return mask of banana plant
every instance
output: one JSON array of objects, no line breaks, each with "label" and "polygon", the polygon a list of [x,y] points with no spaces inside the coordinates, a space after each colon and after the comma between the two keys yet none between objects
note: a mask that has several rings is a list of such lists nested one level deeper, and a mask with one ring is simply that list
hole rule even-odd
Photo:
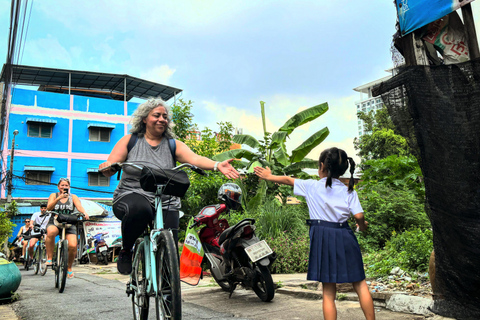
[{"label": "banana plant", "polygon": [[[273,173],[279,175],[302,175],[302,169],[311,168],[318,168],[318,160],[314,160],[305,158],[308,154],[313,149],[326,139],[329,133],[328,127],[325,127],[316,132],[288,154],[285,145],[287,139],[294,130],[302,125],[312,121],[325,113],[328,109],[328,103],[324,103],[307,109],[296,114],[284,123],[285,124],[272,134],[266,131],[265,102],[260,101],[263,127],[264,133],[264,140],[258,140],[252,136],[247,134],[235,135],[232,142],[248,146],[255,151],[243,149],[236,149],[221,153],[213,157],[217,161],[222,161],[233,158],[242,160],[239,165],[251,173],[255,166],[271,167]],[[249,207],[262,203],[266,193],[267,187],[266,181],[261,181],[258,186],[257,193],[249,202]]]}]

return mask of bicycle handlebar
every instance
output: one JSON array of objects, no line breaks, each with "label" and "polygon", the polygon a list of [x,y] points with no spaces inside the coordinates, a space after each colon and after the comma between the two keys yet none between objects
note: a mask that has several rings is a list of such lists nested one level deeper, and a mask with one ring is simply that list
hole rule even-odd
[{"label": "bicycle handlebar", "polygon": [[[129,162],[116,162],[111,164],[111,165],[98,170],[101,172],[111,169],[112,169],[116,172],[121,170],[123,166],[127,165],[132,166],[138,169],[138,170],[142,170],[142,167],[136,164]],[[194,165],[188,163],[184,163],[180,165],[170,169],[173,170],[178,170],[185,167],[189,168],[196,173],[204,176],[208,176],[208,173],[206,172],[202,169]]]}]

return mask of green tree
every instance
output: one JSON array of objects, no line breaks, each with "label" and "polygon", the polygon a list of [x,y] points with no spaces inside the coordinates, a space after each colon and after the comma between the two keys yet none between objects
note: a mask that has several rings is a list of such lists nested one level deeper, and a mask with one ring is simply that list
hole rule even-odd
[{"label": "green tree", "polygon": [[177,138],[185,143],[187,137],[196,126],[193,122],[193,118],[194,116],[191,112],[193,106],[193,102],[191,100],[185,101],[182,99],[180,99],[175,102],[171,109],[172,115],[172,121],[175,125],[173,130]]},{"label": "green tree", "polygon": [[[250,135],[234,135],[233,142],[248,146],[254,150],[240,149],[232,150],[219,154],[214,157],[217,161],[221,161],[232,158],[243,159],[247,161],[240,162],[240,166],[252,172],[254,166],[267,166],[271,168],[273,173],[277,175],[295,175],[299,177],[306,175],[301,170],[307,168],[318,168],[318,161],[305,158],[311,150],[320,144],[329,135],[329,129],[325,127],[315,133],[296,148],[288,155],[286,148],[286,140],[294,130],[302,125],[312,121],[325,113],[328,109],[328,104],[324,103],[300,112],[293,116],[281,127],[273,134],[266,131],[265,103],[260,101],[261,111],[264,134],[263,140],[258,140]],[[256,190],[255,195],[245,203],[247,208],[258,207],[264,200],[267,195],[267,190],[277,190],[273,183],[268,183],[265,181],[260,181]],[[276,191],[273,195],[280,194]]]},{"label": "green tree", "polygon": [[371,111],[367,113],[362,112],[358,113],[359,118],[364,121],[364,128],[365,134],[360,137],[354,139],[354,146],[362,160],[362,167],[364,161],[374,159],[380,159],[385,158],[391,155],[407,156],[411,155],[406,139],[400,135],[396,134],[394,125],[385,106],[375,112]]},{"label": "green tree", "polygon": [[3,251],[8,257],[8,238],[12,235],[13,229],[16,225],[11,222],[11,218],[18,214],[18,210],[16,202],[14,200],[9,204],[8,204],[5,210],[0,210],[0,245],[3,249]]}]

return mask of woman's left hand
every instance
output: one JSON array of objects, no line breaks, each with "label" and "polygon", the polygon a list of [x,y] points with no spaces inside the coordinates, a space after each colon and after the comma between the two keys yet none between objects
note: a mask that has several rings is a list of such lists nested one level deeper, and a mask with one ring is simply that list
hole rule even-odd
[{"label": "woman's left hand", "polygon": [[85,211],[84,215],[84,219],[87,220],[89,219],[89,216]]},{"label": "woman's left hand", "polygon": [[228,159],[218,164],[217,169],[228,178],[231,179],[237,179],[239,176],[239,174],[237,170],[229,163],[235,159]]}]

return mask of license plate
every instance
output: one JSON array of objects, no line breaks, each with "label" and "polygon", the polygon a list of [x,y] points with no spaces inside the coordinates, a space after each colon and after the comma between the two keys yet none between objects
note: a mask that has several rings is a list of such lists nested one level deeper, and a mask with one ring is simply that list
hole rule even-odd
[{"label": "license plate", "polygon": [[273,252],[265,240],[263,240],[250,246],[245,248],[245,250],[252,262],[255,262],[273,253]]},{"label": "license plate", "polygon": [[102,252],[107,251],[107,247],[105,246],[101,246],[103,247],[99,247],[99,251]]}]

